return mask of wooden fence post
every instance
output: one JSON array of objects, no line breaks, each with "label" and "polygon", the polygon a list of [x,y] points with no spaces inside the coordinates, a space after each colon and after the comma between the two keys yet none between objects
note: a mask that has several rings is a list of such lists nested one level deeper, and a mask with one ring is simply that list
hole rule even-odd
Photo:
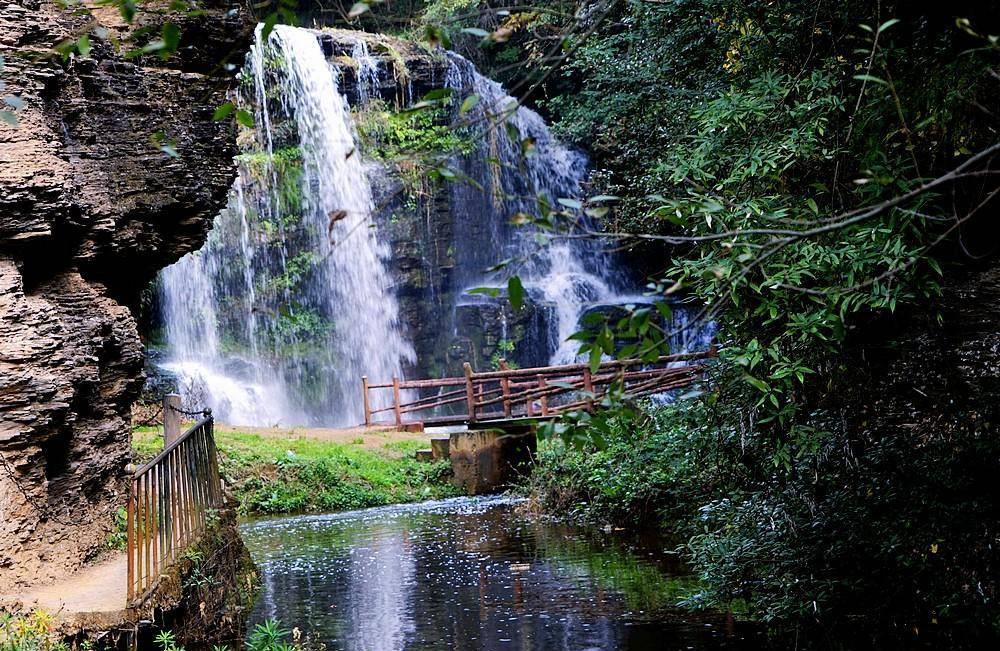
[{"label": "wooden fence post", "polygon": [[463,367],[466,380],[466,392],[469,421],[474,423],[476,419],[476,414],[475,395],[473,381],[473,373],[471,365],[469,362],[464,362]]},{"label": "wooden fence post", "polygon": [[588,367],[583,370],[583,376],[584,390],[588,395],[586,398],[586,408],[588,412],[593,412],[594,407],[593,396],[594,390],[591,369]]},{"label": "wooden fence post", "polygon": [[[540,396],[541,416],[547,416],[549,412],[548,407],[548,400],[547,395],[543,394]],[[546,388],[546,382],[544,377],[541,373],[536,377],[538,377],[538,387],[543,390]]]},{"label": "wooden fence post", "polygon": [[396,426],[402,426],[402,420],[400,400],[400,382],[398,377],[394,376],[392,379],[393,389],[393,400]]},{"label": "wooden fence post", "polygon": [[[510,381],[509,377],[503,377],[501,380],[501,386],[503,397],[503,408],[505,418],[510,418],[512,414],[512,411],[510,399]],[[509,370],[508,364],[506,359],[500,359],[499,364],[500,370],[505,371]]]},{"label": "wooden fence post", "polygon": [[363,397],[364,411],[364,422],[366,427],[371,427],[371,415],[368,380],[368,376],[362,376]]},{"label": "wooden fence post", "polygon": [[182,424],[182,414],[177,410],[181,409],[182,400],[180,395],[176,394],[168,394],[164,396],[163,405],[164,447],[168,446],[179,438],[181,434]]}]

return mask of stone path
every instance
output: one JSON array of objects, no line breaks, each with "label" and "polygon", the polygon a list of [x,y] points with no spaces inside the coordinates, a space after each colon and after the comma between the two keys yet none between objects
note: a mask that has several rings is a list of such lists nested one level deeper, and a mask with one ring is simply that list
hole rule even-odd
[{"label": "stone path", "polygon": [[78,613],[116,613],[125,609],[126,603],[127,561],[124,553],[110,559],[84,568],[72,575],[54,583],[33,588],[23,593],[3,596],[2,601],[20,601],[26,609],[40,608],[51,614],[63,617]]}]

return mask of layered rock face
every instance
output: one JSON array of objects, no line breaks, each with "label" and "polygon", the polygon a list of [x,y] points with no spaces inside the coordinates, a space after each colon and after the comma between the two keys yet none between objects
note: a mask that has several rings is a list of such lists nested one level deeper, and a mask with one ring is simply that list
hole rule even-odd
[{"label": "layered rock face", "polygon": [[[200,246],[233,181],[235,145],[230,126],[211,120],[215,107],[224,102],[227,82],[220,66],[228,57],[238,64],[249,38],[250,15],[238,6],[214,0],[202,4],[205,12],[193,17],[168,16],[181,28],[181,51],[167,60],[149,56],[128,59],[123,53],[143,44],[130,39],[139,27],[150,27],[154,35],[165,17],[147,8],[128,26],[114,8],[64,9],[51,2],[23,0],[0,7],[0,78],[7,84],[1,95],[19,97],[16,126],[0,122],[0,592],[66,574],[102,551],[117,510],[125,506],[129,457],[130,408],[143,383],[143,351],[130,308],[159,269]],[[92,48],[87,57],[54,55],[53,45],[90,33]],[[160,148],[168,142],[179,155],[171,156]]]}]

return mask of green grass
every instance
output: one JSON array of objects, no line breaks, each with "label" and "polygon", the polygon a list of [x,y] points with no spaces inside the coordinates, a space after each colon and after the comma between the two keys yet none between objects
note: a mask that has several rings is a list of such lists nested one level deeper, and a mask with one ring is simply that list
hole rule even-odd
[{"label": "green grass", "polygon": [[[414,451],[425,446],[419,441],[403,441],[386,444],[378,448],[364,448],[356,443],[342,444],[299,438],[282,439],[241,432],[217,432],[216,439],[220,455],[220,468],[227,486],[239,503],[239,512],[243,516],[345,510],[453,496],[458,493],[449,482],[450,468],[448,462],[418,463],[414,458]],[[138,428],[133,435],[133,447],[140,460],[147,460],[162,449],[162,435],[154,428]]]}]

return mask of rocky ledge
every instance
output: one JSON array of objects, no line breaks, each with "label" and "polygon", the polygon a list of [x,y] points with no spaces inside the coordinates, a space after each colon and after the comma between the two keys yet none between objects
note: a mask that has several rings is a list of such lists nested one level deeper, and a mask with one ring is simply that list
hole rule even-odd
[{"label": "rocky ledge", "polygon": [[[17,123],[0,122],[0,593],[60,577],[101,554],[127,491],[131,405],[141,388],[143,351],[132,312],[142,290],[159,269],[200,246],[233,180],[235,141],[230,124],[212,121],[214,109],[224,101],[231,73],[219,65],[229,59],[238,64],[250,38],[251,16],[241,6],[218,0],[206,0],[197,15],[182,16],[165,11],[168,2],[146,2],[132,24],[125,24],[117,9],[87,2],[67,8],[54,2],[20,0],[0,7],[0,43],[2,94]],[[166,60],[151,55],[129,58],[124,54],[150,38],[168,18],[181,28],[181,49]],[[63,57],[52,48],[90,34],[91,48]]]}]

